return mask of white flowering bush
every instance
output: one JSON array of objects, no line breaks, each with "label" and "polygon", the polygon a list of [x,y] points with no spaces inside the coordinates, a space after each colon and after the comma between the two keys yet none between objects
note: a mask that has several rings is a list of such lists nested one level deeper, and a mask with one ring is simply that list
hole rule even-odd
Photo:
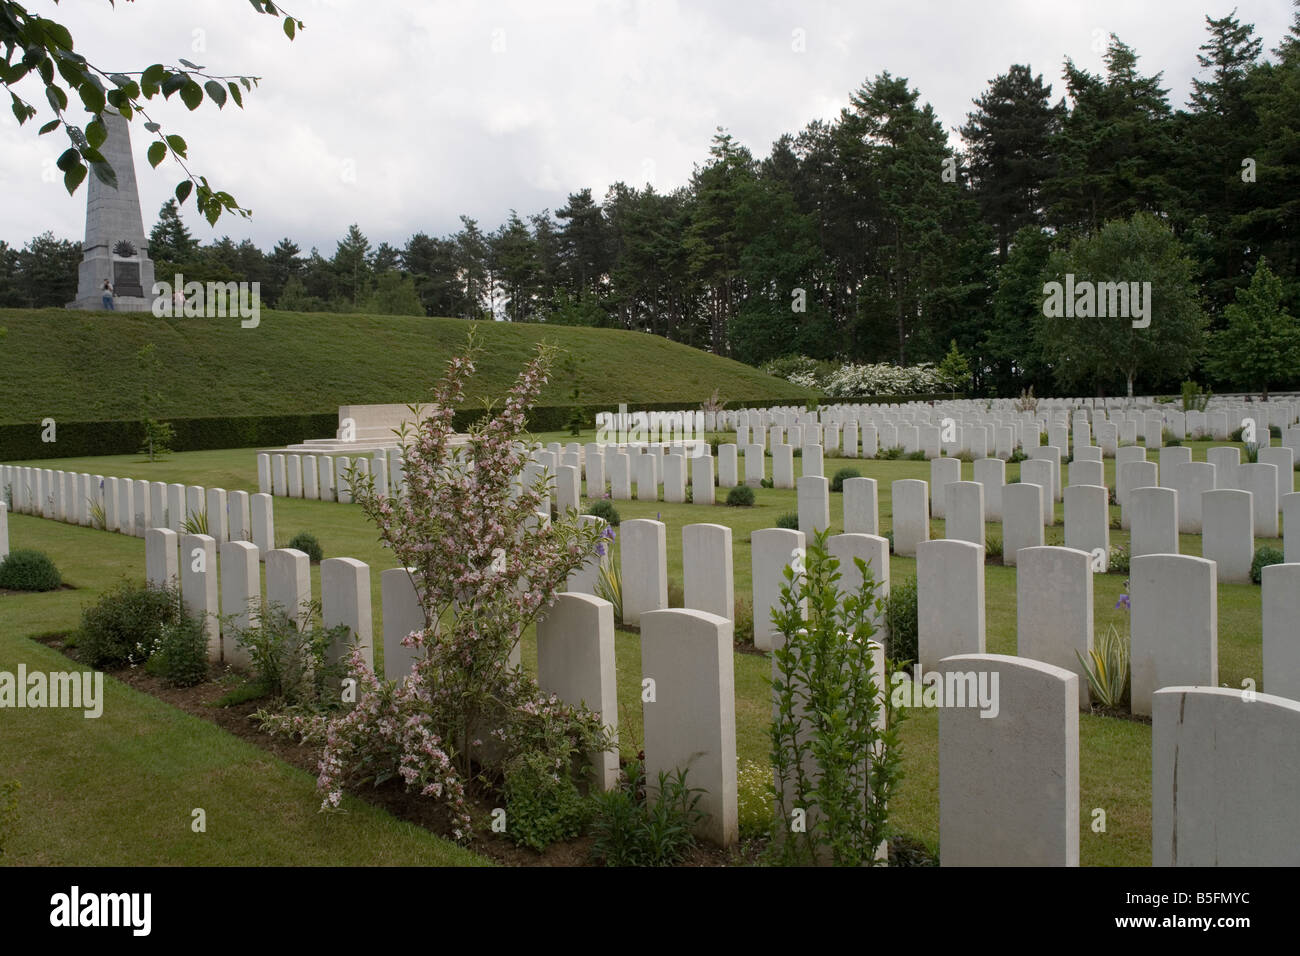
[{"label": "white flowering bush", "polygon": [[944,378],[931,362],[906,367],[888,363],[863,364],[845,363],[827,372],[825,364],[805,356],[791,356],[767,363],[763,368],[764,372],[782,377],[794,384],[818,390],[831,398],[844,398],[926,394],[948,390],[955,385]]}]

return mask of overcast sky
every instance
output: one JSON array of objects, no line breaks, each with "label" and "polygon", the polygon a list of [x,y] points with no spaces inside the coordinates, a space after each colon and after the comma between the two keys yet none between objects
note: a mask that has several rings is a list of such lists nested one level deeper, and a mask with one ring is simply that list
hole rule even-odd
[{"label": "overcast sky", "polygon": [[[1142,73],[1162,72],[1175,108],[1186,104],[1207,15],[1224,16],[1234,4],[1217,0],[1008,0],[1004,2],[783,2],[779,0],[490,0],[290,0],[289,8],[307,27],[290,43],[275,19],[255,14],[246,0],[137,0],[133,2],[28,0],[28,7],[70,27],[79,51],[104,69],[125,71],[185,57],[214,73],[260,75],[261,87],[245,97],[245,110],[206,103],[190,114],[176,98],[155,108],[155,118],[188,140],[193,169],[253,210],[251,221],[226,216],[211,230],[188,204],[184,219],[200,239],[250,237],[267,251],[283,235],[329,256],[349,224],[356,221],[370,239],[400,245],[417,230],[440,236],[459,229],[458,214],[469,214],[490,231],[514,208],[522,215],[562,206],[568,193],[589,186],[598,199],[617,180],[667,190],[683,184],[708,150],[715,127],[723,126],[761,157],[782,132],[796,132],[814,118],[833,119],[856,87],[883,70],[906,77],[934,107],[951,137],[988,81],[1014,63],[1029,63],[1061,96],[1063,59],[1100,73],[1106,35],[1113,32],[1138,51]],[[49,109],[20,129],[5,103],[0,115],[0,237],[18,245],[45,229],[65,238],[84,238],[85,185],[71,198],[50,170],[67,143],[63,132],[35,136]],[[177,167],[147,168],[143,130],[132,124],[146,234],[179,177]],[[1293,14],[1288,0],[1236,0],[1238,18],[1255,25],[1268,53],[1284,35]],[[44,104],[39,85],[25,88],[33,102]]]}]

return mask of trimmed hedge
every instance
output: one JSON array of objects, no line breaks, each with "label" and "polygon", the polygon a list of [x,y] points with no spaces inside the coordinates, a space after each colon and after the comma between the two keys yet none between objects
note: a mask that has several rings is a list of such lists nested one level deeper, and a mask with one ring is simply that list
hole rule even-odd
[{"label": "trimmed hedge", "polygon": [[[325,413],[264,416],[220,416],[207,418],[167,419],[177,433],[171,449],[175,452],[231,448],[282,447],[312,438],[331,438],[337,433],[338,411]],[[42,442],[43,427],[40,423],[0,425],[0,462],[137,453],[144,442],[144,425],[137,421],[56,421],[55,442]],[[558,431],[566,428],[575,406],[536,406],[528,412],[527,427],[534,432]],[[628,411],[656,410],[663,411],[699,410],[699,402],[628,404]],[[454,418],[455,427],[462,431],[484,414],[481,408],[459,409]],[[769,400],[752,400],[728,403],[729,408],[765,407],[782,403]],[[598,405],[582,406],[592,422],[596,411],[618,411]]]}]

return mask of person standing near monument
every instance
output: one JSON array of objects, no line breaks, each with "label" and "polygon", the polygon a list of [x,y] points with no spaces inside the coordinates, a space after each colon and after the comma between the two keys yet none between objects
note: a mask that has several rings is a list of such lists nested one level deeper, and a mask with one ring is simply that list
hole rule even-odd
[{"label": "person standing near monument", "polygon": [[107,310],[114,310],[114,305],[113,298],[115,293],[108,279],[104,280],[101,292],[103,307]]}]

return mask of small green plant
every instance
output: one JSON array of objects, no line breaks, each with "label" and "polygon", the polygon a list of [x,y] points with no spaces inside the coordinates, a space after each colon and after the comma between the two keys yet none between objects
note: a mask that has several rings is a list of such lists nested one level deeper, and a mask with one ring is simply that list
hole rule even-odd
[{"label": "small green plant", "polygon": [[901,458],[903,454],[903,448],[900,446],[894,446],[878,451],[877,458],[885,460],[897,460]]},{"label": "small green plant", "polygon": [[1003,558],[1003,542],[1001,537],[994,535],[990,535],[986,537],[986,554],[992,557]]},{"label": "small green plant", "polygon": [[158,461],[172,452],[172,444],[176,438],[175,430],[172,424],[151,419],[146,419],[141,424],[144,434],[142,446],[137,453],[148,455],[150,462]]},{"label": "small green plant", "polygon": [[163,623],[160,636],[145,666],[147,671],[160,677],[169,684],[176,687],[189,687],[206,680],[208,670],[207,647],[208,634],[203,619],[182,613],[174,620]]},{"label": "small green plant", "polygon": [[738,639],[743,637],[747,640],[752,637],[754,627],[753,610],[750,601],[740,597],[736,597],[733,602],[733,634]]},{"label": "small green plant", "polygon": [[1022,449],[1017,448],[1012,453],[1008,460],[1008,463],[1015,464],[1029,459]]},{"label": "small green plant", "polygon": [[309,532],[300,532],[289,541],[287,548],[297,550],[307,554],[311,563],[318,564],[324,559],[323,551],[317,538]]},{"label": "small green plant", "polygon": [[792,452],[792,458],[802,458],[802,446],[796,446]]},{"label": "small green plant", "polygon": [[[774,488],[774,480],[771,478],[761,478],[760,481],[760,487],[769,489]],[[741,485],[736,487],[742,487]]]},{"label": "small green plant", "polygon": [[919,659],[918,640],[919,625],[918,620],[917,585],[914,577],[895,584],[891,582],[891,589],[886,602],[886,619],[888,626],[886,653],[891,660],[899,662],[900,666]]},{"label": "small green plant", "polygon": [[969,451],[961,451],[952,456],[956,459],[965,463],[973,463],[975,460],[973,453]]},{"label": "small green plant", "polygon": [[1129,547],[1124,545],[1118,545],[1111,548],[1109,557],[1108,570],[1113,573],[1130,574],[1131,555]]},{"label": "small green plant", "polygon": [[917,450],[906,454],[903,456],[904,460],[915,461],[927,461],[925,452],[921,450]]},{"label": "small green plant", "polygon": [[602,518],[609,526],[619,526],[621,519],[619,513],[611,501],[606,499],[597,499],[588,503],[585,510],[586,514]]},{"label": "small green plant", "polygon": [[775,527],[785,529],[798,530],[799,525],[798,512],[785,512],[776,519]]},{"label": "small green plant", "polygon": [[1207,389],[1203,391],[1199,385],[1193,379],[1182,382],[1181,389],[1183,412],[1204,412],[1213,394],[1212,390]]},{"label": "small green plant", "polygon": [[279,605],[264,602],[253,626],[235,630],[236,643],[249,651],[255,678],[267,688],[268,695],[279,699],[291,707],[301,705],[312,707],[333,705],[338,677],[342,676],[341,664],[327,665],[326,654],[333,641],[345,642],[351,633],[346,624],[327,629],[319,622],[320,608],[318,601],[303,609],[301,620]]},{"label": "small green plant", "polygon": [[685,771],[679,769],[672,775],[662,772],[658,776],[658,792],[652,796],[647,790],[642,762],[635,760],[629,764],[623,786],[594,796],[595,809],[590,831],[593,838],[591,853],[594,860],[613,867],[644,866],[666,866],[678,863],[695,844],[694,830],[705,814],[698,808],[701,791],[688,787]]},{"label": "small green plant", "polygon": [[773,777],[770,768],[754,760],[742,760],[738,769],[738,822],[740,838],[751,839],[769,835],[775,822]]},{"label": "small green plant", "polygon": [[1263,568],[1275,564],[1285,563],[1284,553],[1279,549],[1269,546],[1260,546],[1254,553],[1250,571],[1251,582],[1261,585]]},{"label": "small green plant", "polygon": [[7,590],[33,592],[45,592],[55,590],[62,586],[62,578],[52,560],[42,552],[34,549],[18,549],[10,552],[6,558],[0,562],[0,590]]},{"label": "small green plant", "polygon": [[1076,655],[1087,676],[1091,694],[1096,702],[1108,709],[1120,709],[1128,702],[1130,687],[1130,650],[1129,639],[1112,624],[1095,641],[1086,661],[1076,650]]},{"label": "small green plant", "polygon": [[544,752],[534,751],[523,754],[507,769],[503,788],[506,814],[506,836],[517,845],[529,847],[540,852],[553,843],[577,837],[581,834],[590,816],[592,805],[579,791],[570,773],[557,772],[552,756]]},{"label": "small green plant", "polygon": [[164,626],[178,621],[182,613],[179,589],[174,588],[153,588],[129,582],[123,582],[100,595],[96,603],[83,609],[80,626],[76,634],[76,643],[83,660],[97,668],[144,664],[149,659],[162,635]]},{"label": "small green plant", "polygon": [[1260,444],[1256,442],[1248,442],[1244,444],[1244,450],[1245,458],[1247,463],[1257,463],[1259,458]]},{"label": "small green plant", "polygon": [[205,535],[209,534],[208,527],[209,529],[208,518],[206,508],[196,512],[193,511],[189,513],[183,522],[182,527],[183,532],[187,534],[196,535],[200,534]]},{"label": "small green plant", "polygon": [[772,685],[776,711],[771,727],[771,758],[779,800],[777,856],[784,864],[868,866],[884,863],[877,855],[890,836],[888,802],[902,777],[898,725],[903,715],[893,707],[887,679],[888,665],[878,669],[869,647],[877,631],[874,619],[885,610],[869,565],[858,557],[854,562],[862,583],[854,592],[841,592],[839,562],[826,551],[829,530],[818,531],[806,551],[802,576],[787,565],[779,609],[773,611],[773,623],[785,641],[774,650]]},{"label": "small green plant", "polygon": [[613,604],[613,614],[616,622],[621,622],[623,618],[623,608],[620,564],[612,559],[600,563],[595,587],[597,596]]},{"label": "small green plant", "polygon": [[1268,427],[1268,431],[1271,438],[1282,439],[1281,427],[1279,425],[1271,424]]},{"label": "small green plant", "polygon": [[1162,430],[1162,445],[1169,447],[1176,447],[1182,445],[1182,439],[1176,436],[1172,429],[1165,427]]},{"label": "small green plant", "polygon": [[726,505],[734,507],[746,507],[753,506],[755,502],[755,495],[753,489],[746,485],[740,485],[731,489],[728,493],[726,500]]},{"label": "small green plant", "polygon": [[88,509],[92,528],[99,530],[104,530],[107,526],[106,512],[104,504],[91,498],[88,502]]},{"label": "small green plant", "polygon": [[832,479],[831,486],[831,490],[835,492],[842,492],[844,483],[846,479],[861,477],[861,473],[856,468],[846,467],[837,470]]}]

